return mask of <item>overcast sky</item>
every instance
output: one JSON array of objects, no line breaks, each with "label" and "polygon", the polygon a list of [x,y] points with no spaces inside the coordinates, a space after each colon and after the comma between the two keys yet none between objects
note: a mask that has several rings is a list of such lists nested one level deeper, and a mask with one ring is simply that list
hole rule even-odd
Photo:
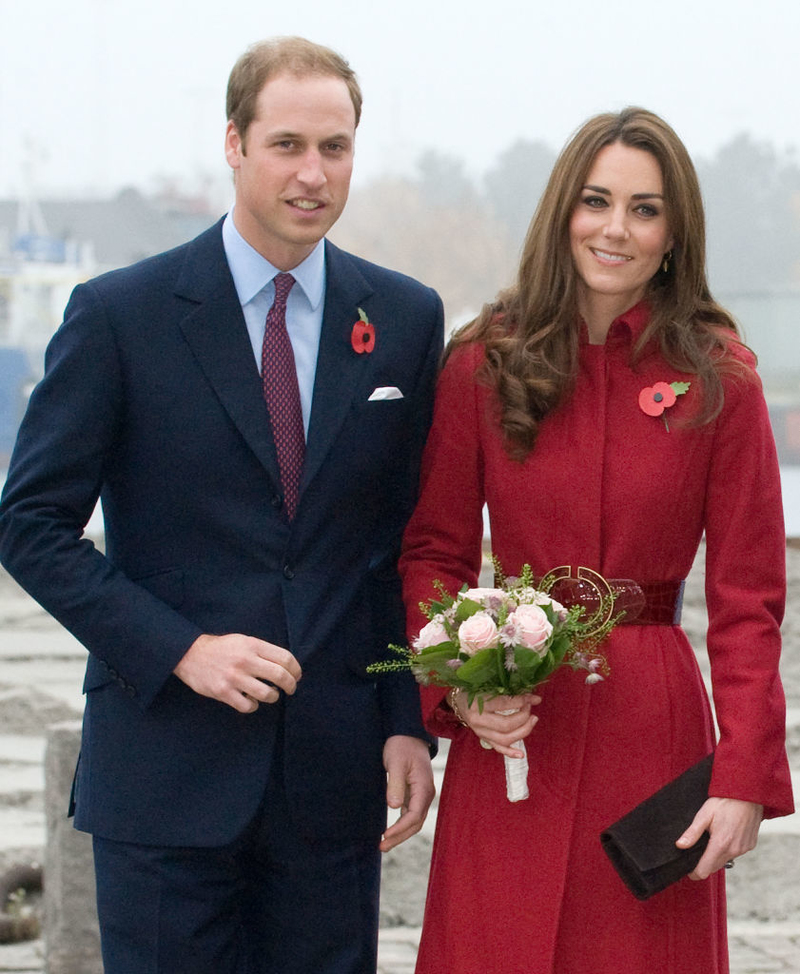
[{"label": "overcast sky", "polygon": [[586,116],[636,103],[662,114],[678,131],[694,156],[709,155],[738,132],[747,131],[781,149],[800,145],[800,4],[795,0],[666,0],[660,2],[564,0],[516,2],[509,0],[402,0],[398,3],[357,0],[235,0],[0,0],[0,198],[24,191],[28,182],[39,197],[59,191],[107,194],[124,185],[152,186],[154,176],[168,176],[191,188],[201,174],[227,176],[222,150],[225,84],[232,63],[248,44],[267,35],[297,33],[339,49],[358,72],[365,95],[364,115],[357,142],[356,185],[384,171],[412,172],[421,152],[429,147],[461,157],[473,174],[482,174],[516,138],[543,139],[556,150]]}]

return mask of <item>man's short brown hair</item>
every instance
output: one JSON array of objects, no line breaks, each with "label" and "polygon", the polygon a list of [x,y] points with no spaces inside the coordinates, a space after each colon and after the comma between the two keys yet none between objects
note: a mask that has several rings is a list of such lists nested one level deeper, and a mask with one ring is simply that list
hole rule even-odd
[{"label": "man's short brown hair", "polygon": [[227,118],[234,124],[244,144],[248,129],[255,116],[258,96],[269,79],[281,73],[292,73],[299,77],[314,75],[338,77],[346,83],[355,111],[355,125],[360,122],[362,95],[355,73],[344,58],[332,50],[300,37],[280,37],[265,40],[252,45],[236,62],[229,77],[226,101]]}]

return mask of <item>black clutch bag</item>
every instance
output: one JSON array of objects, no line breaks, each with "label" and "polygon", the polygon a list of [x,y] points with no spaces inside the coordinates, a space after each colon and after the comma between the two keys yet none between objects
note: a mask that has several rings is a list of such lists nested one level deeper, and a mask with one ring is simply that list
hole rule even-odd
[{"label": "black clutch bag", "polygon": [[682,851],[674,843],[691,823],[698,810],[707,799],[712,770],[713,754],[709,754],[643,802],[601,833],[602,846],[623,881],[638,899],[645,900],[691,872],[696,866],[708,843],[709,833],[705,832],[694,846]]}]

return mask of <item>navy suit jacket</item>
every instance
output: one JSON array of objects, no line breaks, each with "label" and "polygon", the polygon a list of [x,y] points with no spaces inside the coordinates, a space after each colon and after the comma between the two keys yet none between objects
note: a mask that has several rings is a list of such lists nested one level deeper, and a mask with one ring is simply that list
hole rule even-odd
[{"label": "navy suit jacket", "polygon": [[[277,461],[260,379],[221,241],[221,222],[182,247],[78,286],[47,352],[45,377],[34,392],[19,434],[0,509],[0,559],[14,577],[89,649],[83,741],[76,779],[76,827],[112,839],[162,845],[215,845],[232,840],[251,819],[262,799],[276,746],[281,748],[287,791],[299,827],[312,835],[377,836],[385,824],[385,781],[380,757],[386,736],[403,733],[424,738],[415,683],[408,676],[369,678],[364,667],[405,636],[400,588],[395,566],[403,527],[415,499],[419,458],[428,427],[442,336],[442,306],[434,290],[326,244],[327,288],[305,464],[296,518],[290,523],[283,509]],[[304,670],[295,695],[246,715],[195,693],[173,675],[173,668],[198,635],[240,632],[288,647]],[[361,306],[377,332],[373,353],[356,354],[350,340]],[[100,494],[106,526],[104,554],[81,535]],[[375,387],[397,386],[404,398],[368,402]]]}]

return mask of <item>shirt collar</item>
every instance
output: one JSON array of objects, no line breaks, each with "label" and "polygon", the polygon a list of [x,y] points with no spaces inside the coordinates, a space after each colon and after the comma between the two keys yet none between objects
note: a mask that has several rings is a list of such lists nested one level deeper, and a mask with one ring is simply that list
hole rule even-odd
[{"label": "shirt collar", "polygon": [[[279,271],[242,237],[235,225],[232,207],[223,223],[222,232],[224,248],[241,306],[246,305],[270,283]],[[325,262],[324,239],[322,239],[302,262],[290,272],[304,293],[312,310],[317,310],[323,298],[325,281]]]}]

